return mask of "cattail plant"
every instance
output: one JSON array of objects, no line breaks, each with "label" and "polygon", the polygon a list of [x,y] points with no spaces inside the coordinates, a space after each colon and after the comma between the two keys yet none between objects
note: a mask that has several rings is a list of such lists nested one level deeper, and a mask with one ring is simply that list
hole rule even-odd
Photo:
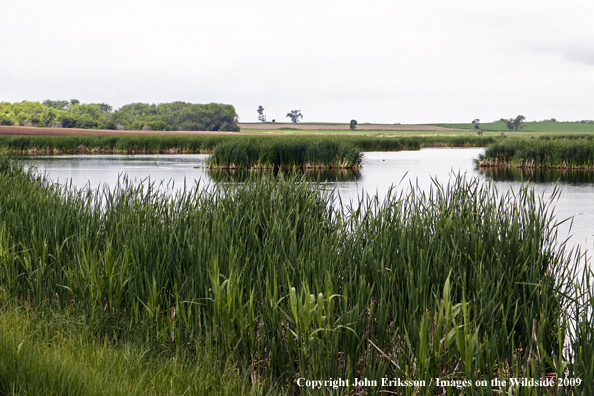
[{"label": "cattail plant", "polygon": [[[461,394],[460,389],[436,387],[434,379],[490,381],[496,378],[580,377],[581,385],[534,389],[532,394],[579,394],[592,387],[592,311],[591,274],[579,276],[575,269],[579,259],[556,240],[556,222],[548,201],[527,189],[501,194],[488,182],[454,175],[446,185],[436,182],[425,192],[414,186],[400,193],[393,190],[385,197],[368,197],[349,207],[339,207],[337,194],[297,174],[253,175],[239,184],[230,183],[168,191],[153,183],[134,185],[124,178],[115,189],[76,189],[67,185],[61,186],[9,159],[1,158],[0,171],[0,288],[21,304],[58,313],[71,312],[93,323],[91,336],[118,344],[149,345],[164,356],[199,353],[191,345],[202,344],[218,353],[219,359],[237,361],[238,370],[266,388],[308,393],[294,382],[298,378],[351,378],[349,386],[321,389],[320,394]],[[353,388],[354,377],[380,382],[385,378],[427,382],[426,386]],[[529,390],[472,386],[464,394],[514,393],[529,394]]]}]

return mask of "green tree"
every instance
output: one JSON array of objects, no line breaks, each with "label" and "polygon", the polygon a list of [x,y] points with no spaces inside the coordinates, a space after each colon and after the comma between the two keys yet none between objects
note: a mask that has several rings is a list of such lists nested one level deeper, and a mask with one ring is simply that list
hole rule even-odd
[{"label": "green tree", "polygon": [[98,109],[106,113],[111,113],[113,109],[112,106],[106,103],[101,103],[97,104],[98,108],[100,108]]},{"label": "green tree", "polygon": [[54,109],[55,108],[48,108],[42,115],[41,117],[42,121],[45,125],[46,126],[51,126],[52,123],[55,119],[57,115]]},{"label": "green tree", "polygon": [[66,110],[69,103],[68,101],[64,100],[50,100],[48,99],[44,101],[43,100],[42,105],[53,108],[59,110]]},{"label": "green tree", "polygon": [[39,126],[37,125],[41,123],[41,116],[38,114],[31,114],[29,121],[35,126]]},{"label": "green tree", "polygon": [[16,121],[18,125],[24,125],[25,122],[30,118],[29,114],[28,114],[23,111],[22,111],[18,113],[16,117]]},{"label": "green tree", "polygon": [[292,110],[291,112],[287,113],[286,117],[289,117],[293,123],[295,123],[299,122],[300,118],[302,119],[303,117],[300,110]]},{"label": "green tree", "polygon": [[258,120],[262,122],[266,122],[266,117],[264,113],[265,108],[264,110],[263,106],[259,105],[257,110],[258,116]]},{"label": "green tree", "polygon": [[80,104],[80,100],[76,99],[74,99],[74,98],[70,100],[70,104],[73,105],[78,105]]},{"label": "green tree", "polygon": [[357,126],[357,121],[353,119],[353,120],[350,121],[350,128],[351,130],[355,130]]},{"label": "green tree", "polygon": [[9,126],[13,125],[13,119],[14,114],[10,113],[10,114],[3,113],[5,114],[0,114],[0,125],[5,125]]},{"label": "green tree", "polygon": [[514,120],[514,118],[506,119],[500,119],[501,122],[505,123],[506,127],[511,131],[517,131],[523,128],[524,126],[523,122],[526,118],[522,115],[518,115]]}]

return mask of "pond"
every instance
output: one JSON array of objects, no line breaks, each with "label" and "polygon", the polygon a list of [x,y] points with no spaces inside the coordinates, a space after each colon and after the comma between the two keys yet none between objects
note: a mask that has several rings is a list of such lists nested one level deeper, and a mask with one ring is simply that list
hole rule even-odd
[{"label": "pond", "polygon": [[[570,238],[568,246],[591,250],[594,239],[594,173],[585,171],[562,172],[544,171],[525,172],[514,169],[482,170],[475,167],[474,160],[485,149],[479,148],[428,148],[418,151],[378,152],[366,152],[363,168],[356,172],[324,172],[315,176],[327,181],[331,187],[335,187],[344,202],[355,201],[366,194],[384,197],[393,185],[397,192],[409,188],[411,184],[427,190],[435,180],[445,185],[452,175],[459,173],[493,180],[501,193],[511,188],[516,191],[527,181],[537,194],[548,198],[557,184],[561,190],[561,195],[554,205],[558,221],[571,217],[573,221],[565,222],[559,229],[559,239]],[[53,181],[62,183],[68,181],[78,187],[89,185],[93,188],[106,184],[112,187],[124,173],[131,180],[139,181],[143,180],[175,182],[175,188],[182,188],[185,183],[190,185],[199,180],[203,187],[214,179],[226,179],[229,175],[213,174],[204,167],[208,154],[192,155],[73,155],[25,157],[27,165],[35,164],[40,171],[46,171]],[[230,177],[241,177],[237,174]]]}]

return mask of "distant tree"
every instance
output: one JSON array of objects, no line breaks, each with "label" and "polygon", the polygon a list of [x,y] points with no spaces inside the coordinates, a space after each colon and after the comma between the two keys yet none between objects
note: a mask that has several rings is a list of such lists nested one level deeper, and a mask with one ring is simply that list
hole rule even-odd
[{"label": "distant tree", "polygon": [[39,114],[31,114],[29,121],[35,126],[36,126],[41,122],[41,118]]},{"label": "distant tree", "polygon": [[6,125],[8,126],[13,125],[13,117],[10,116],[12,115],[6,114],[0,114],[0,125]]},{"label": "distant tree", "polygon": [[350,128],[351,130],[355,130],[357,126],[357,121],[353,119],[353,120],[350,121]]},{"label": "distant tree", "polygon": [[111,113],[113,109],[112,106],[106,103],[100,103],[96,105],[99,107],[97,108],[103,112],[107,113]]},{"label": "distant tree", "polygon": [[54,109],[53,108],[49,108],[48,110],[41,115],[41,120],[45,125],[46,126],[51,126],[57,115]]},{"label": "distant tree", "polygon": [[523,128],[524,127],[523,123],[526,118],[522,115],[518,115],[514,120],[514,118],[506,119],[500,119],[500,121],[505,123],[506,127],[511,131],[517,131]]},{"label": "distant tree", "polygon": [[475,129],[480,129],[480,119],[477,118],[472,121],[472,125],[473,124]]},{"label": "distant tree", "polygon": [[49,100],[49,99],[42,102],[43,105],[49,107],[59,110],[66,110],[69,103],[68,101],[64,100]]},{"label": "distant tree", "polygon": [[30,118],[29,114],[26,113],[22,111],[16,116],[16,120],[18,125],[24,125],[25,122]]},{"label": "distant tree", "polygon": [[81,104],[79,103],[81,102],[77,99],[74,99],[74,98],[70,100],[70,104],[75,105]]},{"label": "distant tree", "polygon": [[263,106],[259,105],[257,110],[258,116],[258,120],[262,122],[266,122],[266,117],[264,113],[265,108],[264,110]]},{"label": "distant tree", "polygon": [[113,121],[111,120],[107,120],[104,125],[104,128],[110,130],[114,130],[118,129],[118,125]]},{"label": "distant tree", "polygon": [[287,113],[286,117],[289,117],[293,123],[295,123],[299,122],[300,117],[302,120],[303,116],[300,110],[292,110],[291,112]]}]

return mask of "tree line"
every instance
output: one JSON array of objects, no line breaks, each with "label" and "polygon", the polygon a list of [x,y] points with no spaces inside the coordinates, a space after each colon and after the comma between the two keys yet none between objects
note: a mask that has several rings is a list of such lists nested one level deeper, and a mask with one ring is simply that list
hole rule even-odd
[{"label": "tree line", "polygon": [[171,103],[152,104],[142,103],[134,103],[126,105],[115,111],[108,103],[81,103],[78,99],[64,100],[47,100],[41,103],[26,101],[16,103],[0,102],[0,125],[18,125],[22,126],[122,130],[149,130],[168,131],[181,130],[194,131],[198,130],[215,131],[239,131],[238,116],[233,105],[212,103],[208,104],[195,104],[178,101]]}]

